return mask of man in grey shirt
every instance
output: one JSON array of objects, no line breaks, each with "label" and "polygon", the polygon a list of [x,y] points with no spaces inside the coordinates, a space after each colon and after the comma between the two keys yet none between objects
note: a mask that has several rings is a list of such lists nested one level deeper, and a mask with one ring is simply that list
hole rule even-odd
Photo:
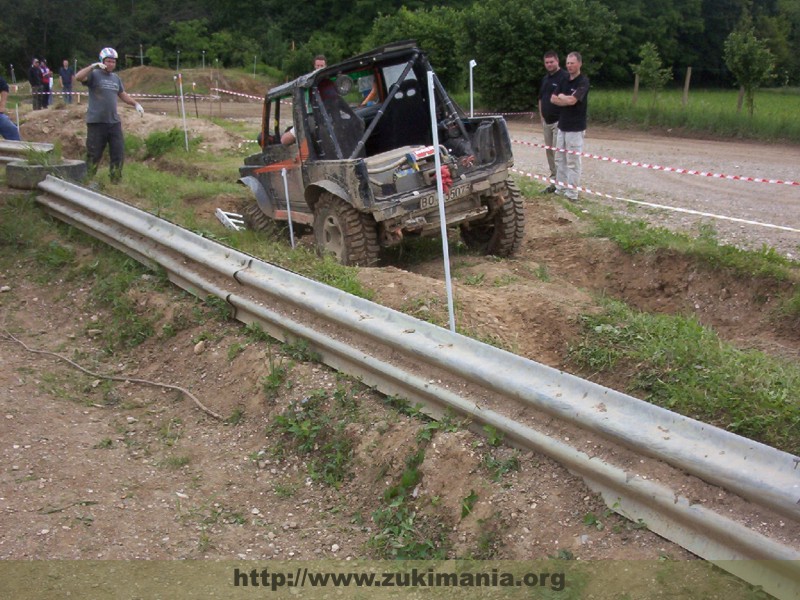
[{"label": "man in grey shirt", "polygon": [[89,99],[86,119],[87,125],[87,168],[90,177],[94,176],[107,144],[109,148],[110,162],[110,178],[113,183],[118,183],[121,179],[124,160],[124,140],[121,123],[117,110],[117,98],[134,107],[140,115],[144,114],[143,108],[124,91],[122,80],[114,72],[118,56],[114,48],[104,48],[99,55],[100,61],[79,70],[75,77],[89,89]]}]

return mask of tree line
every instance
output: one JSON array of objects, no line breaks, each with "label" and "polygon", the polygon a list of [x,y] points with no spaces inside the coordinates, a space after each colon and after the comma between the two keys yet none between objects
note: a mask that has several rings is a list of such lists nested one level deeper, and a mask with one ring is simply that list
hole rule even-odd
[{"label": "tree line", "polygon": [[317,0],[311,3],[280,0],[194,0],[18,0],[6,3],[0,23],[0,70],[8,78],[13,64],[17,80],[24,78],[32,56],[46,57],[51,65],[64,59],[77,60],[79,66],[95,60],[98,49],[113,45],[124,58],[122,67],[145,63],[169,68],[207,66],[255,68],[292,77],[307,71],[314,55],[324,53],[331,62],[397,39],[417,39],[430,56],[440,78],[451,88],[464,89],[469,60],[476,59],[475,87],[498,108],[521,109],[533,107],[531,88],[542,74],[541,57],[550,48],[562,54],[578,49],[594,85],[609,86],[630,85],[644,45],[651,43],[674,81],[681,82],[688,66],[693,68],[693,84],[727,86],[739,83],[726,61],[726,41],[735,31],[747,31],[770,53],[772,85],[797,85],[800,81],[800,3],[795,0],[540,0],[443,0],[432,7],[422,0]]}]

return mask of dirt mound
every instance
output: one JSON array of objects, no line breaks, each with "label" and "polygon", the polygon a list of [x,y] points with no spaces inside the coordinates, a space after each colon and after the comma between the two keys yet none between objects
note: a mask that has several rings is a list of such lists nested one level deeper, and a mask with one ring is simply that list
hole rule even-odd
[{"label": "dirt mound", "polygon": [[[82,158],[85,154],[86,122],[85,124],[86,104],[85,103],[68,105],[60,104],[46,110],[30,111],[22,116],[20,129],[23,140],[39,142],[60,142],[64,158]],[[175,116],[169,116],[159,113],[158,107],[145,100],[141,102],[147,111],[141,117],[130,107],[120,102],[118,108],[125,134],[145,139],[153,132],[164,132],[174,128],[183,130],[183,121]],[[199,151],[211,153],[235,149],[240,147],[245,141],[240,137],[232,135],[223,128],[203,118],[195,118],[187,115],[186,123],[190,139],[200,139]]]},{"label": "dirt mound", "polygon": [[[255,77],[234,71],[229,70],[223,71],[209,68],[204,70],[200,69],[186,69],[181,72],[184,93],[188,94],[194,91],[207,95],[213,87],[255,96],[261,97],[276,83],[259,75]],[[144,94],[158,94],[175,95],[177,91],[176,74],[174,70],[145,66],[123,70],[119,73],[127,90],[131,93]],[[248,100],[231,96],[230,100],[245,102]]]}]

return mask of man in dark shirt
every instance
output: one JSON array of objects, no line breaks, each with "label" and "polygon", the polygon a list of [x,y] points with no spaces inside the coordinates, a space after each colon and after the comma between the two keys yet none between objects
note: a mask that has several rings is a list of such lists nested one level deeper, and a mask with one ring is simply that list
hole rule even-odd
[{"label": "man in dark shirt", "polygon": [[38,59],[33,57],[31,66],[28,72],[28,80],[31,87],[33,111],[43,107],[43,97],[42,92],[43,88],[42,75]]},{"label": "man in dark shirt", "polygon": [[118,183],[121,179],[124,160],[124,139],[121,120],[117,111],[117,103],[118,99],[135,108],[142,117],[145,109],[125,91],[121,78],[113,72],[117,65],[118,53],[112,48],[108,47],[101,50],[99,57],[100,61],[83,68],[76,73],[75,78],[89,89],[88,107],[86,115],[87,129],[87,169],[90,177],[94,176],[107,145],[109,147],[110,177],[112,183]]},{"label": "man in dark shirt", "polygon": [[63,92],[64,92],[64,100],[66,104],[72,104],[72,89],[74,74],[72,69],[69,65],[69,61],[65,58],[59,71],[59,75]]},{"label": "man in dark shirt", "polygon": [[[555,179],[557,174],[555,155],[553,148],[556,141],[556,134],[560,109],[551,103],[551,95],[560,88],[562,81],[568,77],[567,72],[560,67],[557,52],[549,51],[543,56],[544,66],[547,73],[541,80],[538,105],[543,131],[544,142],[547,147],[546,154],[551,180]],[[552,183],[544,191],[549,194],[556,191],[556,185]]]},{"label": "man in dark shirt", "polygon": [[582,59],[578,52],[572,52],[567,56],[566,67],[569,77],[563,81],[558,91],[551,96],[551,102],[560,108],[556,146],[559,151],[556,157],[557,169],[557,194],[563,195],[573,201],[577,201],[581,172],[581,156],[587,123],[587,115],[589,84],[589,79],[581,73]]}]

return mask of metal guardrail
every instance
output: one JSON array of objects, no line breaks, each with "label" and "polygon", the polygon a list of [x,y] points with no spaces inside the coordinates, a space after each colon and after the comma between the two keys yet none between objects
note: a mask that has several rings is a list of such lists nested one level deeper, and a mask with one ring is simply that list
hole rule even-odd
[{"label": "metal guardrail", "polygon": [[[520,405],[660,460],[748,499],[774,522],[779,514],[800,525],[800,458],[465,337],[291,273],[204,238],[129,205],[74,184],[48,176],[38,187],[49,194],[37,198],[49,212],[151,266],[161,265],[176,284],[200,296],[214,295],[229,302],[242,322],[257,322],[278,339],[305,338],[330,366],[360,378],[387,394],[398,394],[423,405],[435,415],[450,411],[469,417],[476,424],[491,425],[517,445],[542,452],[582,476],[589,486],[602,494],[609,507],[633,520],[643,519],[651,530],[781,598],[794,598],[800,578],[800,539],[792,548],[707,507],[695,504],[672,487],[643,477],[511,418],[487,405]],[[421,362],[443,374],[444,383],[418,378],[415,367]],[[470,382],[456,393],[454,382]]]},{"label": "metal guardrail", "polygon": [[24,157],[29,151],[48,153],[54,151],[54,145],[49,143],[44,143],[21,141],[16,141],[0,140],[0,163],[7,163]]}]

